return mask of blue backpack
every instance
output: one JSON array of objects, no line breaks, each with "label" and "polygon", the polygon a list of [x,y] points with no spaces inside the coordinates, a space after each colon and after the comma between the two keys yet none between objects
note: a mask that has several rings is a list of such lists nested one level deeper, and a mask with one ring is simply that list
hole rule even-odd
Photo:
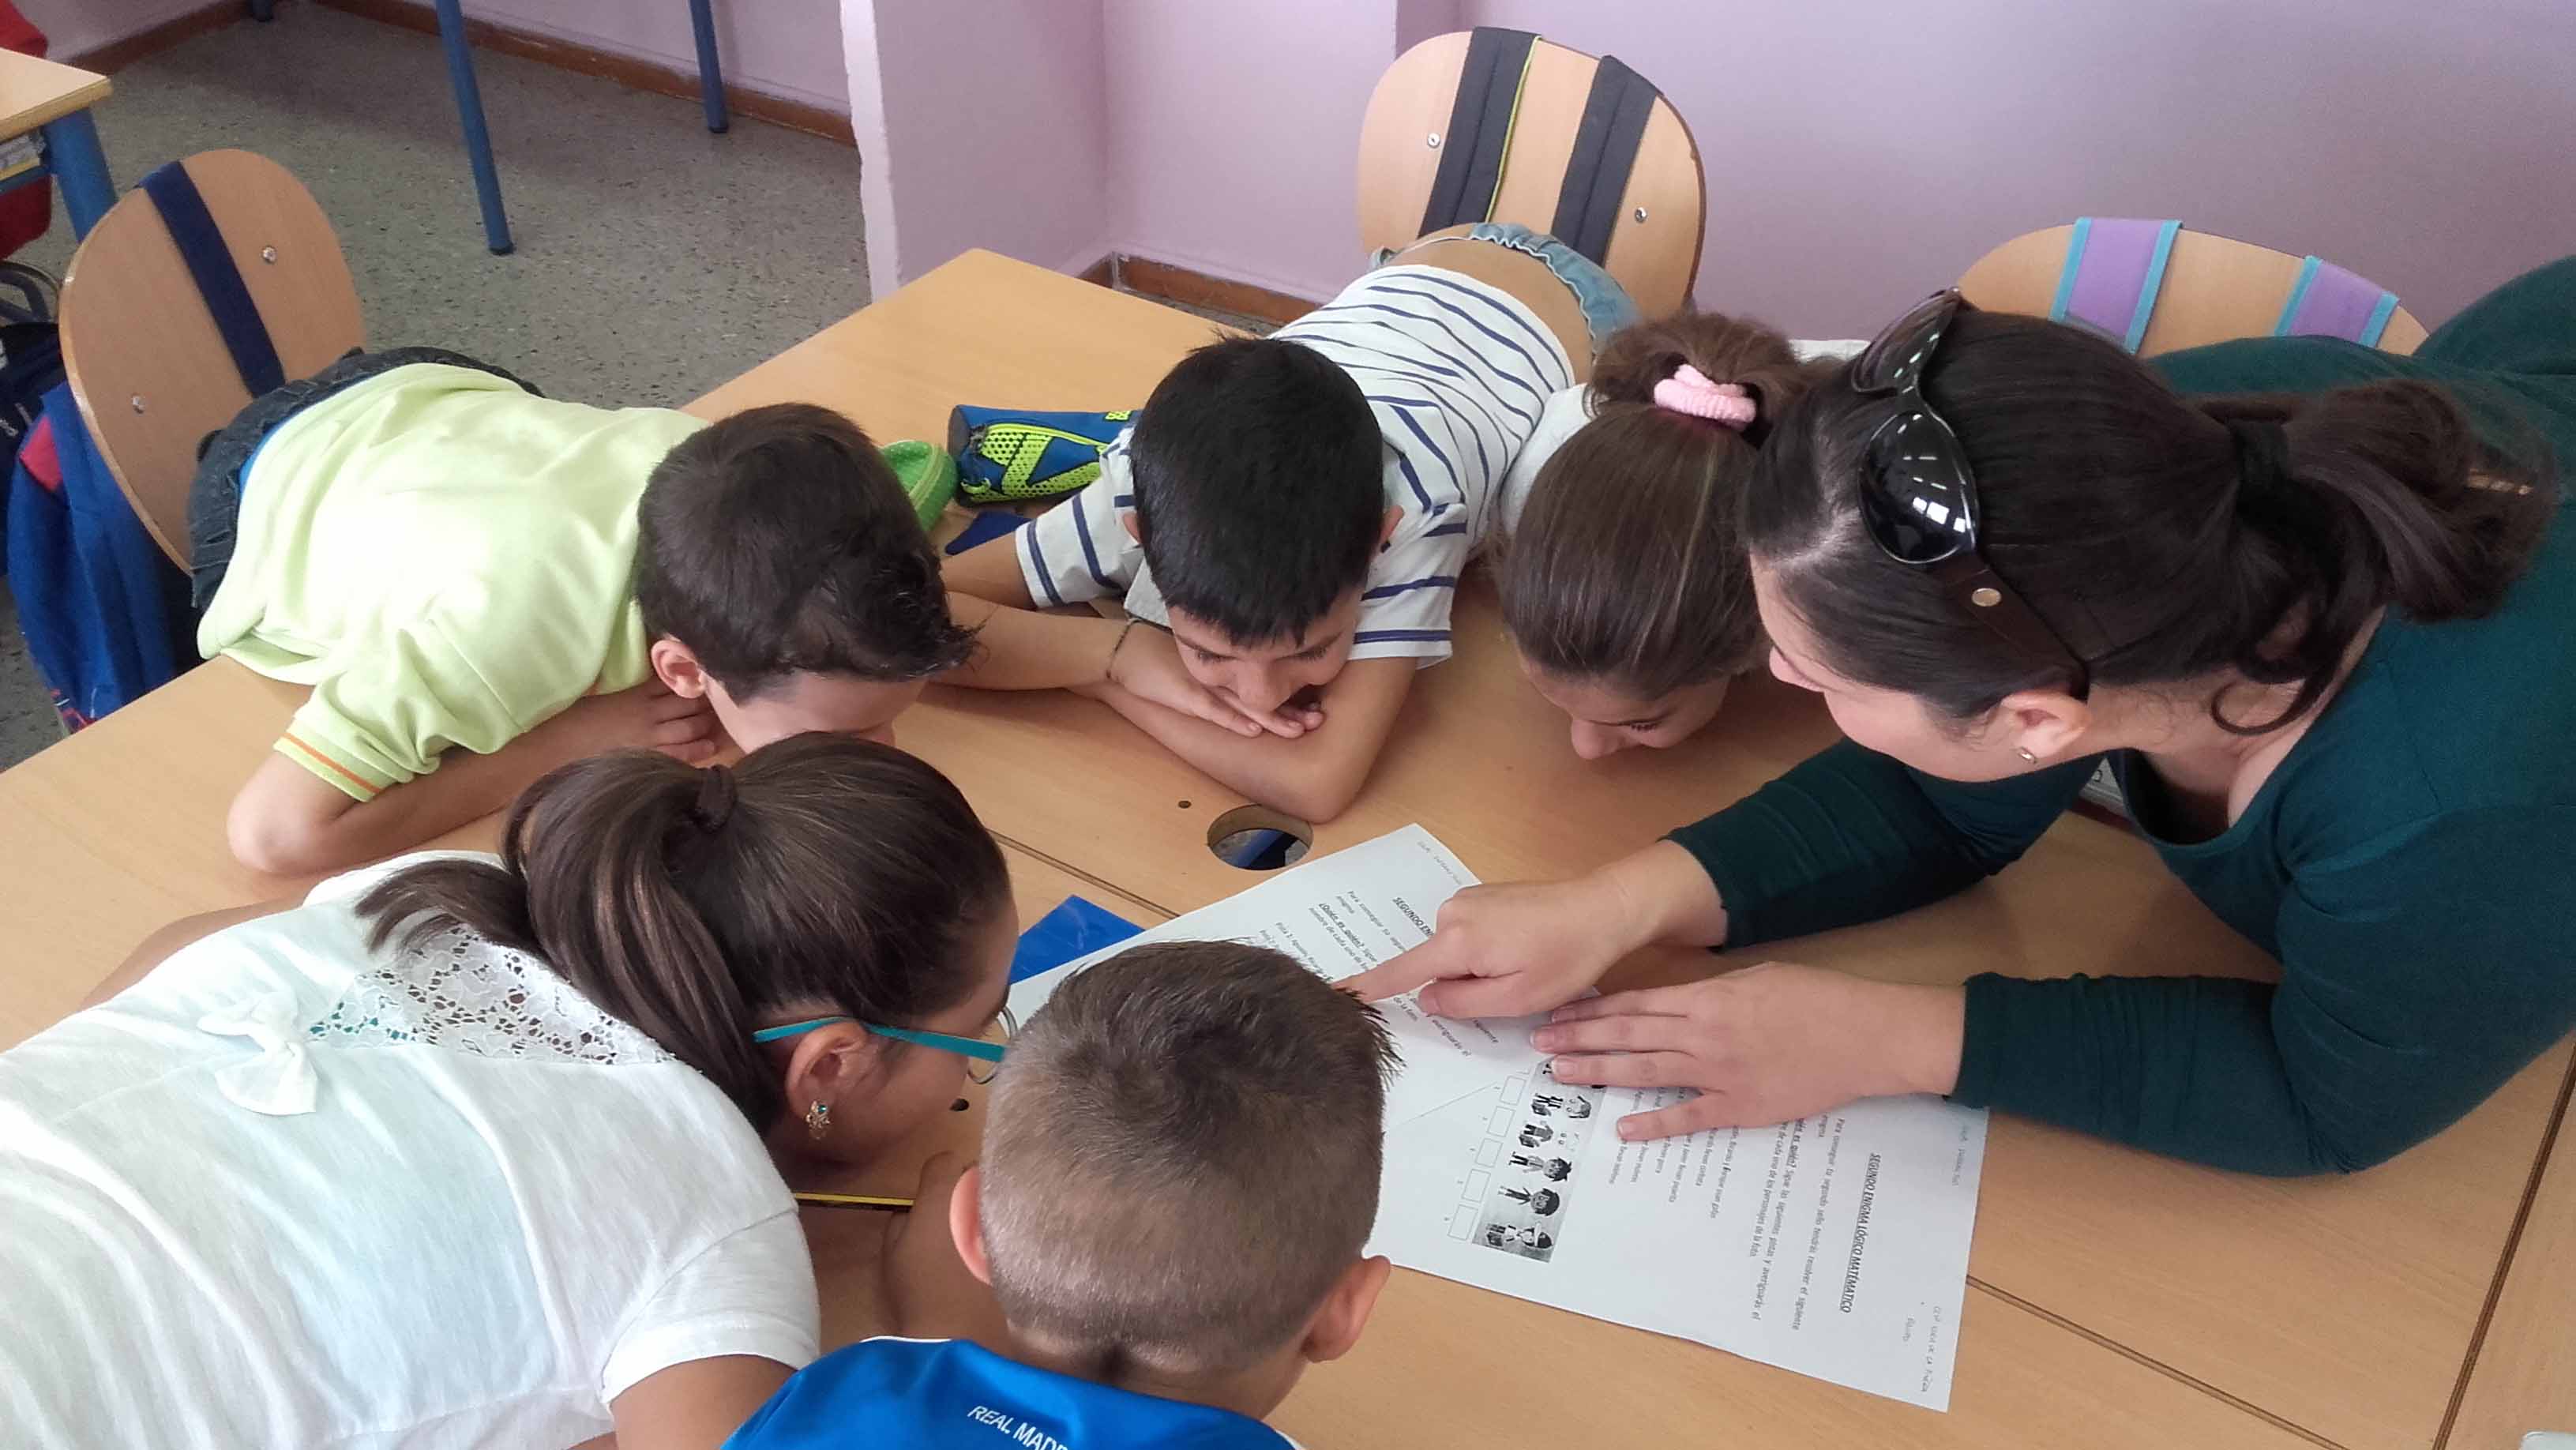
[{"label": "blue backpack", "polygon": [[51,384],[23,414],[12,386],[21,356],[13,347],[0,374],[0,412],[15,418],[36,414],[15,448],[5,512],[5,566],[29,652],[67,728],[77,730],[166,682],[197,660],[185,575],[160,551],[135,515],[91,440],[56,360]]},{"label": "blue backpack", "polygon": [[9,476],[0,498],[0,568],[13,592],[29,653],[67,729],[76,730],[172,678],[195,660],[194,619],[183,574],[154,544],[92,443],[68,384],[54,318],[57,287],[50,275],[17,263],[0,261],[0,470]]}]

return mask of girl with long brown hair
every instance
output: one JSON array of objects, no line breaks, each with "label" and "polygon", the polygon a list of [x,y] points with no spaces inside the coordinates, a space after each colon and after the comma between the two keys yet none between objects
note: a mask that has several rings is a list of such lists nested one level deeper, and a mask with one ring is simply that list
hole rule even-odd
[{"label": "girl with long brown hair", "polygon": [[299,907],[229,914],[237,923],[173,950],[139,952],[123,991],[0,1056],[0,1313],[35,1332],[0,1343],[0,1377],[19,1439],[39,1444],[576,1445],[613,1432],[619,1446],[711,1449],[819,1348],[815,1282],[782,1163],[869,1159],[951,1104],[999,1019],[1016,924],[1001,854],[953,786],[927,765],[882,745],[820,733],[795,736],[705,771],[645,751],[595,757],[544,776],[512,807],[500,855],[418,855],[325,882]]},{"label": "girl with long brown hair", "polygon": [[1745,487],[1774,420],[1832,366],[1802,359],[1798,347],[1770,328],[1712,313],[1686,313],[1625,327],[1606,342],[1580,401],[1588,416],[1559,445],[1538,437],[1506,482],[1507,535],[1497,574],[1507,628],[1532,686],[1568,716],[1570,745],[1587,760],[1634,746],[1662,748],[1680,743],[1713,718],[1734,678],[1761,668],[1765,650],[1738,521]]}]

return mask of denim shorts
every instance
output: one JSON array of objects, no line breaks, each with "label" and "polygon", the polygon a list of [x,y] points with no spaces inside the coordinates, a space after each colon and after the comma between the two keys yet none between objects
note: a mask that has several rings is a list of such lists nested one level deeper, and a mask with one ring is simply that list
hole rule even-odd
[{"label": "denim shorts", "polygon": [[1540,260],[1573,293],[1586,324],[1593,350],[1597,356],[1611,335],[1642,320],[1639,310],[1625,290],[1603,267],[1552,236],[1515,223],[1473,223],[1467,234],[1469,238],[1505,246]]},{"label": "denim shorts", "polygon": [[357,384],[399,367],[424,363],[452,365],[492,373],[539,397],[538,389],[500,368],[438,348],[410,347],[375,353],[353,351],[312,377],[293,381],[252,400],[222,429],[202,439],[188,503],[192,605],[202,614],[217,592],[235,549],[244,475],[267,437],[301,411]]},{"label": "denim shorts", "polygon": [[[1517,223],[1482,222],[1470,225],[1464,238],[1508,247],[1541,261],[1573,296],[1584,319],[1593,353],[1598,354],[1611,335],[1642,320],[1640,311],[1621,285],[1602,267],[1557,238]],[[1395,253],[1381,248],[1372,265],[1384,266]]]}]

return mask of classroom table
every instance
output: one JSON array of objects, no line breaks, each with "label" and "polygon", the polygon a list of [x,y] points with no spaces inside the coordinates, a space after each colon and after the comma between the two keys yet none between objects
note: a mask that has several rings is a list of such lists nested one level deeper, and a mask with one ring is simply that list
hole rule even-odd
[{"label": "classroom table", "polygon": [[2463,1447],[2511,1447],[2530,1429],[2576,1433],[2576,1144],[2568,1143],[2562,1118],[2557,1143],[2546,1154],[2527,1205],[2524,1227],[2500,1281],[2496,1302],[2481,1345],[2465,1376],[2449,1443]]},{"label": "classroom table", "polygon": [[[2576,1171],[2545,1149],[2566,1103],[2572,1050],[2563,1042],[2460,1124],[2389,1165],[2351,1178],[2277,1181],[2194,1168],[1999,1115],[1993,1122],[1950,1413],[1940,1416],[1725,1355],[1417,1274],[1399,1274],[1356,1353],[1309,1374],[1276,1423],[1317,1447],[1469,1444],[2312,1445],[2378,1447],[2504,1444],[2452,1426],[2546,1426],[2576,1386],[2576,1358],[2554,1318],[2568,1298]],[[221,838],[224,805],[302,693],[218,660],[0,777],[2,1045],[63,1013],[141,937],[168,918],[292,890],[233,865]],[[1814,699],[1767,680],[1744,681],[1710,730],[1680,749],[1576,761],[1557,717],[1517,679],[1489,590],[1471,582],[1457,606],[1458,658],[1423,675],[1359,804],[1312,834],[1324,851],[1418,820],[1488,880],[1575,872],[1733,799],[1832,737]],[[814,401],[845,409],[879,438],[939,437],[953,402],[1097,409],[1136,403],[1179,352],[1213,335],[1204,321],[988,254],[969,253],[696,402],[709,417],[761,402]],[[1240,801],[1095,705],[1067,695],[1000,696],[935,688],[897,724],[902,743],[954,777],[1007,848],[1024,916],[1075,890],[1144,924],[1209,903],[1253,880],[1207,851],[1209,822]],[[2268,961],[2214,920],[2120,827],[2070,816],[1998,880],[1904,919],[1769,948],[1769,953],[1893,978],[1954,981],[1976,971],[2269,973]],[[835,1340],[883,1327],[873,1276],[874,1215],[808,1210]],[[1622,967],[1626,981],[1670,980],[1734,961],[1666,951]],[[932,1124],[918,1147],[971,1144],[977,1113]],[[893,1160],[850,1186],[908,1191],[913,1163]]]},{"label": "classroom table", "polygon": [[89,109],[110,96],[111,82],[104,76],[13,51],[0,50],[0,139],[39,133],[45,158],[36,171],[9,178],[0,191],[52,177],[59,186],[74,236],[84,236],[115,202],[114,187]]}]

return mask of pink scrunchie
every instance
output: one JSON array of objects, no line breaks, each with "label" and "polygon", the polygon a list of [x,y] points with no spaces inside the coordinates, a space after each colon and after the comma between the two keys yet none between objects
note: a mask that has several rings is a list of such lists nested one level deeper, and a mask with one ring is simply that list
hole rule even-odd
[{"label": "pink scrunchie", "polygon": [[1687,363],[1672,375],[1656,383],[1651,397],[1660,408],[1711,421],[1739,432],[1756,417],[1756,403],[1741,383],[1716,383]]}]

